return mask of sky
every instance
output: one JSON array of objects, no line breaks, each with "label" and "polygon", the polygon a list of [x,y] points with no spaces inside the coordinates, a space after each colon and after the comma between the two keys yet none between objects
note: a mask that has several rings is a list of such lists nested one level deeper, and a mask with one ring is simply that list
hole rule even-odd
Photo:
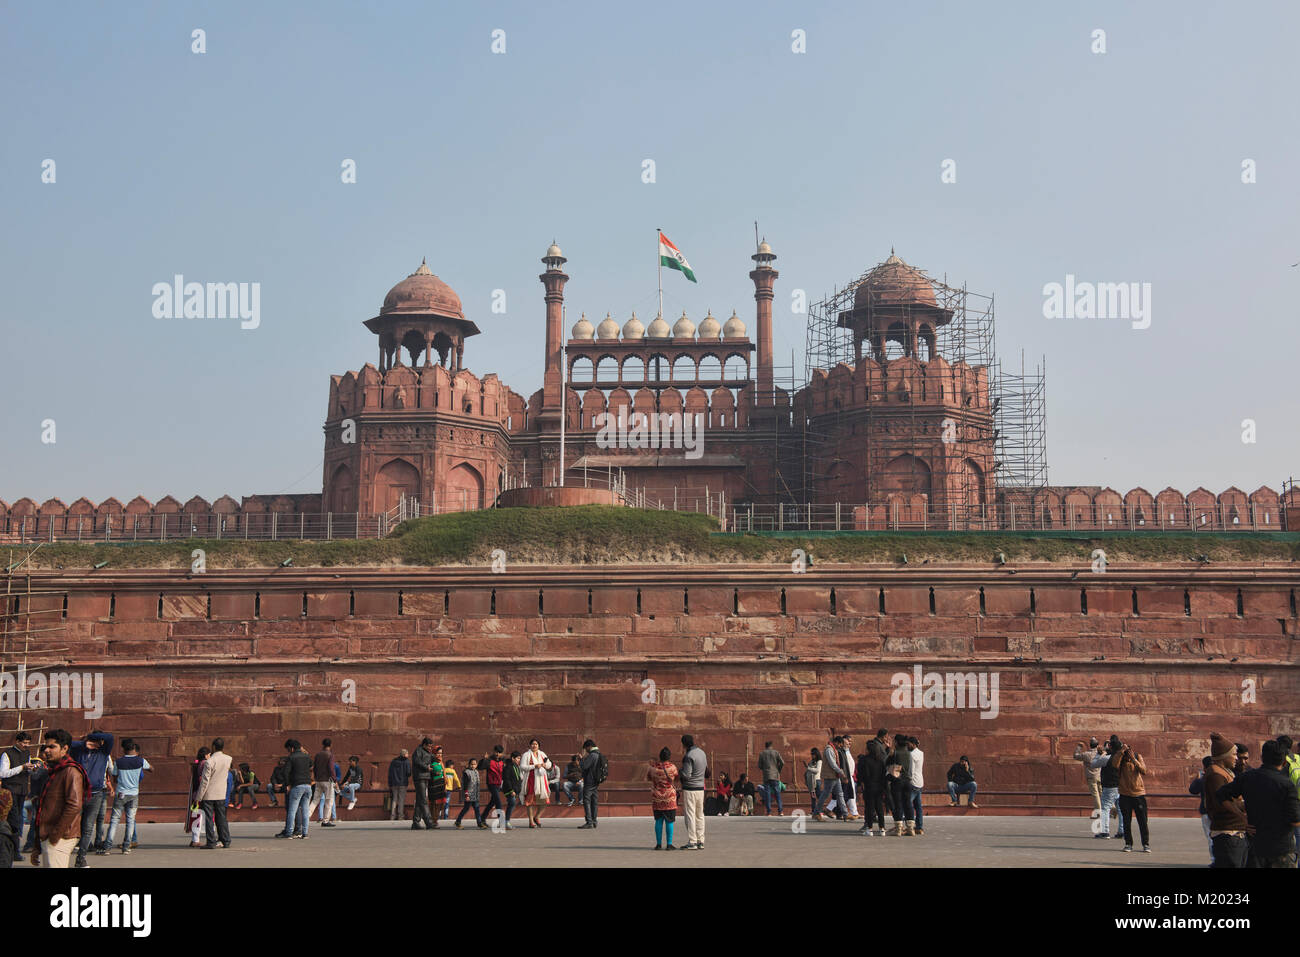
[{"label": "sky", "polygon": [[[1300,128],[1298,121],[1300,6],[1292,2],[1194,3],[569,3],[27,3],[0,2],[0,382],[0,499],[118,499],[320,492],[328,377],[377,361],[377,343],[361,323],[376,314],[387,290],[427,259],[483,332],[466,343],[465,365],[528,396],[541,386],[544,321],[540,258],[554,238],[568,256],[567,318],[652,318],[657,304],[655,230],[661,226],[692,264],[698,283],[664,272],[665,314],[726,317],[734,307],[754,333],[754,221],[778,255],[774,326],[776,363],[803,368],[806,315],[793,310],[798,289],[814,302],[896,251],[906,262],[995,298],[997,346],[1005,361],[1047,363],[1047,455],[1053,484],[1255,490],[1299,472]],[[260,320],[157,318],[153,287],[180,274],[188,281],[260,283]],[[1075,282],[1150,284],[1150,320],[1047,316],[1044,286]],[[505,313],[492,312],[494,290],[505,291]],[[356,182],[343,183],[344,161],[355,161]]]}]

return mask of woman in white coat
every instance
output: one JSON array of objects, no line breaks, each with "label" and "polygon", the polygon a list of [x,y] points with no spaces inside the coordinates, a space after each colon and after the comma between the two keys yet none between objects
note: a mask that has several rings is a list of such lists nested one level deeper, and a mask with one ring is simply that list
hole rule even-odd
[{"label": "woman in white coat", "polygon": [[540,815],[543,807],[549,803],[548,772],[552,765],[548,756],[541,749],[537,739],[530,739],[529,748],[523,753],[520,765],[522,780],[523,803],[527,810],[530,828],[540,827]]}]

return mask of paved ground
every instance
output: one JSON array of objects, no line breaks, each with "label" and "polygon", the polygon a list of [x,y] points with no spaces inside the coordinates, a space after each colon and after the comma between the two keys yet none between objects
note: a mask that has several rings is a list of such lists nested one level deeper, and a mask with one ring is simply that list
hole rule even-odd
[{"label": "paved ground", "polygon": [[[816,823],[804,818],[805,830],[796,834],[792,817],[707,818],[706,851],[652,852],[654,826],[650,818],[613,818],[594,831],[578,830],[578,820],[543,821],[542,829],[528,830],[526,823],[508,832],[454,830],[449,820],[435,832],[412,832],[407,824],[366,821],[321,830],[314,822],[307,841],[274,839],[275,824],[242,822],[233,828],[232,848],[219,850],[191,849],[178,824],[140,824],[141,846],[130,855],[90,856],[91,868],[216,867],[464,866],[471,867],[547,866],[552,867],[733,867],[825,865],[852,867],[1205,867],[1209,856],[1199,818],[1154,819],[1151,823],[1152,854],[1122,853],[1123,841],[1093,839],[1087,818],[972,816],[932,819],[923,838],[860,837],[856,824]],[[680,815],[674,840],[685,840]]]}]

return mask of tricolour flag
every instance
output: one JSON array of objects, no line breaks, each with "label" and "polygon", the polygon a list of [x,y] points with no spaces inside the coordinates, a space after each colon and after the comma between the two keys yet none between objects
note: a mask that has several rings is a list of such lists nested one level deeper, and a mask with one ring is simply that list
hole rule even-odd
[{"label": "tricolour flag", "polygon": [[659,245],[660,265],[681,271],[687,279],[693,282],[697,281],[693,271],[685,258],[674,244],[660,231],[658,235]]}]

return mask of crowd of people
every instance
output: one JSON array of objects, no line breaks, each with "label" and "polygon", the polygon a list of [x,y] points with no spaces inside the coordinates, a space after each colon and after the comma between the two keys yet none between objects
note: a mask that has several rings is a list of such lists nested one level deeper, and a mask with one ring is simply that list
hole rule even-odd
[{"label": "crowd of people", "polygon": [[[1296,867],[1300,836],[1300,758],[1289,735],[1262,743],[1260,766],[1249,766],[1250,750],[1245,743],[1232,743],[1216,732],[1210,736],[1210,754],[1203,757],[1200,774],[1189,783],[1189,793],[1198,797],[1201,820],[1209,851],[1211,868]],[[1113,734],[1103,743],[1093,736],[1086,747],[1080,741],[1072,756],[1083,764],[1084,778],[1093,799],[1093,837],[1109,840],[1111,815],[1117,811],[1116,839],[1124,840],[1123,852],[1132,852],[1135,846],[1133,830],[1135,821],[1144,853],[1152,853],[1144,776],[1149,772],[1141,754]]]},{"label": "crowd of people", "polygon": [[[11,746],[0,751],[0,866],[9,866],[21,853],[50,867],[86,867],[88,854],[109,854],[119,838],[123,855],[137,847],[136,822],[142,777],[153,768],[130,737],[118,743],[110,732],[93,729],[78,740],[60,728],[45,733],[37,756],[28,732],[18,732]],[[390,820],[404,820],[407,789],[415,788],[411,830],[433,830],[449,817],[454,794],[461,802],[453,827],[462,828],[471,814],[475,828],[513,830],[515,810],[523,806],[529,828],[541,828],[545,809],[553,803],[584,807],[583,830],[599,826],[600,789],[609,777],[609,762],[590,737],[562,768],[532,738],[523,752],[498,745],[459,766],[428,736],[410,752],[404,749],[388,765],[385,804]],[[1287,735],[1263,743],[1259,768],[1249,767],[1249,748],[1216,735],[1189,792],[1198,797],[1212,868],[1295,866],[1300,840],[1300,759]],[[265,783],[247,763],[235,764],[218,737],[191,760],[186,833],[192,848],[219,849],[232,845],[227,810],[258,806],[261,793],[276,807],[283,796],[286,822],[276,838],[308,839],[310,819],[318,810],[321,827],[336,827],[341,802],[351,812],[365,783],[358,755],[341,766],[327,737],[314,754],[293,737]],[[813,821],[863,821],[859,834],[885,837],[887,811],[896,836],[924,836],[925,755],[918,737],[881,728],[855,757],[852,734],[834,734],[802,762]],[[684,734],[679,764],[665,746],[646,768],[657,850],[704,850],[707,815],[754,815],[759,798],[767,815],[785,815],[785,759],[769,740],[757,758],[758,782],[746,774],[713,776],[706,753]],[[1109,839],[1112,813],[1126,852],[1134,850],[1135,827],[1144,853],[1151,853],[1144,758],[1115,734],[1102,743],[1095,737],[1074,749],[1093,801],[1092,828],[1096,838]],[[968,807],[976,808],[976,773],[964,754],[947,770],[947,790],[952,807],[966,794]],[[674,844],[677,810],[684,814],[685,842]]]}]

